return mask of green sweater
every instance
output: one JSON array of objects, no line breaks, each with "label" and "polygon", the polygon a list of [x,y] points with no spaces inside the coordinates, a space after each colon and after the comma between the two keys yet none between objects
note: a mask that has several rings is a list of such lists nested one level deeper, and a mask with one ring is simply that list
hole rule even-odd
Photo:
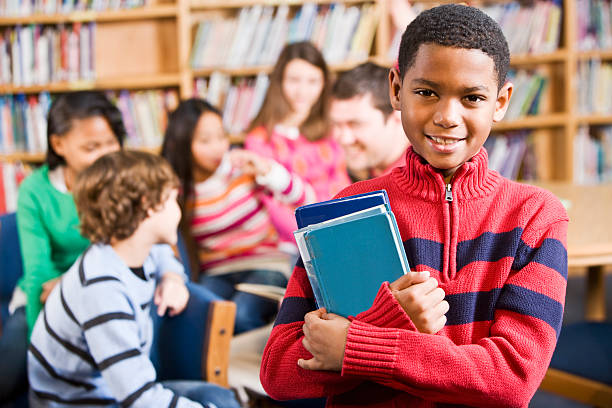
[{"label": "green sweater", "polygon": [[45,164],[25,179],[19,188],[17,211],[17,223],[24,268],[24,275],[18,284],[27,295],[26,316],[30,335],[42,306],[40,298],[43,283],[64,274],[89,244],[88,240],[81,236],[79,229],[79,222],[75,204],[71,194],[58,191],[51,183],[49,179],[49,169]]}]

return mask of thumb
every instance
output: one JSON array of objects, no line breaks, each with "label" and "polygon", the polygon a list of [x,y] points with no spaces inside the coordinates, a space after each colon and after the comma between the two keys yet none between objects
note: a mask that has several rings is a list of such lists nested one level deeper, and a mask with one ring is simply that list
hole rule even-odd
[{"label": "thumb", "polygon": [[389,285],[391,290],[402,290],[407,288],[415,284],[421,283],[426,281],[430,276],[430,272],[428,271],[416,272],[418,271],[410,271]]}]

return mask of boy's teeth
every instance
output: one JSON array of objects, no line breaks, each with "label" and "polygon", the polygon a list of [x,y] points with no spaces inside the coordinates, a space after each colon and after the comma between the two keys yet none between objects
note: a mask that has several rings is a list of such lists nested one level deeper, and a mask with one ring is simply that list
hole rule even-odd
[{"label": "boy's teeth", "polygon": [[436,143],[445,145],[452,144],[458,142],[458,140],[452,139],[439,138],[437,137],[431,136],[431,139]]}]

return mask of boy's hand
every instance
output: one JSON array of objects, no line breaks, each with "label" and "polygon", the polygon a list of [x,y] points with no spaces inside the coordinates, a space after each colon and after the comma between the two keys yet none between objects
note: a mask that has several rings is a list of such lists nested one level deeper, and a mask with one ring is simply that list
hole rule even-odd
[{"label": "boy's hand", "polygon": [[159,316],[163,316],[168,309],[170,317],[180,314],[186,307],[189,297],[189,293],[181,275],[171,272],[166,272],[163,276],[155,291],[154,298],[154,302],[158,308],[157,312]]},{"label": "boy's hand", "polygon": [[341,371],[344,355],[347,335],[350,321],[343,317],[332,313],[328,313],[322,308],[305,315],[303,328],[304,336],[302,342],[303,346],[314,356],[310,360],[299,359],[298,364],[301,368],[311,370],[320,370]]},{"label": "boy's hand", "polygon": [[444,327],[446,320],[445,313],[449,311],[449,306],[448,302],[444,300],[445,294],[443,290],[439,288],[437,280],[429,276],[429,272],[409,272],[389,285],[393,294],[417,328],[419,332],[431,334],[435,334]]},{"label": "boy's hand", "polygon": [[44,304],[53,289],[57,284],[60,281],[61,277],[57,277],[50,280],[42,284],[42,292],[40,296],[40,302]]},{"label": "boy's hand", "polygon": [[242,149],[234,149],[229,152],[231,162],[233,166],[241,169],[244,173],[251,174],[255,176],[265,176],[271,169],[271,165],[270,160],[250,151]]}]

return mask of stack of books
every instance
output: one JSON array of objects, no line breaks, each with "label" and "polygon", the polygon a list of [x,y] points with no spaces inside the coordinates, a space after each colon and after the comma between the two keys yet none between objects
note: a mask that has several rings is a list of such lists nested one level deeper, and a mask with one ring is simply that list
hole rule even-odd
[{"label": "stack of books", "polygon": [[300,254],[318,306],[323,307],[329,312],[344,316],[355,316],[370,308],[382,283],[386,281],[393,282],[409,271],[409,265],[395,218],[391,210],[386,190],[341,198],[299,207],[295,212],[298,228],[294,233]]}]

